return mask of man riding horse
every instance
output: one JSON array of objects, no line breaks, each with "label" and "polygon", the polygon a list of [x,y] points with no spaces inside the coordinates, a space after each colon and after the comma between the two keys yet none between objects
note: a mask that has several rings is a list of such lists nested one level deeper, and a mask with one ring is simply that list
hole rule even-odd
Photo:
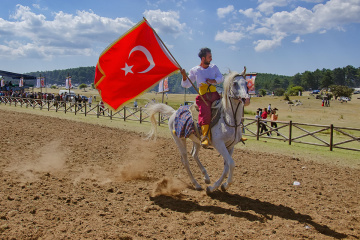
[{"label": "man riding horse", "polygon": [[[191,82],[197,81],[196,82],[199,89],[199,94],[196,98],[196,103],[199,108],[199,117],[198,121],[200,126],[201,126],[202,132],[201,144],[204,148],[208,148],[211,140],[211,136],[209,127],[211,122],[211,106],[213,102],[221,98],[219,94],[216,89],[215,85],[224,82],[224,77],[220,72],[217,66],[211,63],[212,59],[212,54],[210,48],[202,48],[198,55],[201,60],[200,64],[192,68],[189,72],[189,76],[186,75],[186,71],[183,69],[181,69],[181,73],[183,77],[183,80],[181,84],[183,88],[188,88],[192,86]],[[241,139],[244,141],[247,139],[243,138]]]}]

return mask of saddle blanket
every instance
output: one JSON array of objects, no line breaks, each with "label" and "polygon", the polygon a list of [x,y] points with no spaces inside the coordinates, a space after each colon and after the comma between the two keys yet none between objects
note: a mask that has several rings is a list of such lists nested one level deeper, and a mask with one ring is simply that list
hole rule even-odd
[{"label": "saddle blanket", "polygon": [[[196,134],[195,126],[194,123],[190,110],[189,110],[191,105],[184,105],[179,108],[176,113],[175,118],[175,132],[178,137],[182,137],[187,138],[192,134]],[[201,132],[201,127],[197,124],[198,132]]]}]

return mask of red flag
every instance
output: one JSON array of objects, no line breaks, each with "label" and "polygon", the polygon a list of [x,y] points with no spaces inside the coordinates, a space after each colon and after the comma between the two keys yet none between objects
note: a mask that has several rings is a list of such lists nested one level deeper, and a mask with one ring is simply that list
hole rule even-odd
[{"label": "red flag", "polygon": [[96,68],[94,83],[100,94],[104,102],[112,108],[116,110],[129,101],[145,91],[149,88],[155,85],[162,79],[170,75],[179,69],[178,65],[165,49],[162,43],[157,36],[146,20],[144,19],[108,47],[104,51],[100,56]]}]

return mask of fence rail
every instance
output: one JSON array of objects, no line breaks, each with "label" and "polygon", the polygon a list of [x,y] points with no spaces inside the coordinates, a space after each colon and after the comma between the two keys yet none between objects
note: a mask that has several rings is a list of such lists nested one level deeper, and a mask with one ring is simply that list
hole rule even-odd
[{"label": "fence rail", "polygon": [[[286,142],[290,145],[294,143],[306,144],[325,147],[328,147],[331,152],[335,148],[356,151],[360,151],[360,129],[347,127],[337,127],[333,125],[325,125],[298,123],[291,121],[287,122],[281,121],[272,121],[260,119],[247,118],[243,118],[243,127],[244,135],[250,137],[254,137],[258,140],[267,138]],[[113,111],[98,104],[79,103],[60,101],[10,97],[4,96],[0,96],[0,104],[11,105],[29,108],[59,112],[86,116],[90,115],[112,119],[116,119],[126,121],[150,122],[149,115],[146,108],[124,107],[117,111]],[[167,123],[169,116],[163,116],[159,114],[158,119],[159,125]]]}]

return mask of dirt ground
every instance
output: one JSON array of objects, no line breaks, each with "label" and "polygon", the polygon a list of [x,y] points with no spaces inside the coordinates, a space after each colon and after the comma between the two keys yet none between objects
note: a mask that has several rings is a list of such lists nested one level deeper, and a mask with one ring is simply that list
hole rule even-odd
[{"label": "dirt ground", "polygon": [[[0,110],[1,151],[0,166],[0,239],[206,239],[360,239],[360,170],[322,164],[309,160],[247,151],[245,146],[235,151],[233,156],[236,163],[234,182],[227,192],[217,191],[209,196],[203,191],[194,190],[181,163],[179,154],[174,142],[169,138],[160,138],[156,141],[147,141],[138,133],[50,117]],[[201,149],[200,156],[213,182],[219,177],[223,167],[222,160],[215,151]],[[201,178],[199,170],[191,160],[194,174]],[[296,180],[301,185],[293,185]]]}]

